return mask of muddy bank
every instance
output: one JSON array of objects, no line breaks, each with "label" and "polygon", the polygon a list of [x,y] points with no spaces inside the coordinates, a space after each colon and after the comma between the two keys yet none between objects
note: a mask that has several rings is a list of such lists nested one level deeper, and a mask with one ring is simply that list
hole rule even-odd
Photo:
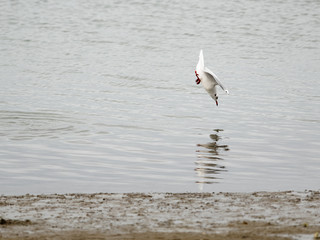
[{"label": "muddy bank", "polygon": [[159,193],[145,194],[137,193],[115,194],[108,193],[86,194],[66,194],[7,196],[0,196],[0,238],[5,239],[219,239],[313,239],[316,232],[320,232],[320,191],[293,192],[288,191],[283,192],[229,193]]}]

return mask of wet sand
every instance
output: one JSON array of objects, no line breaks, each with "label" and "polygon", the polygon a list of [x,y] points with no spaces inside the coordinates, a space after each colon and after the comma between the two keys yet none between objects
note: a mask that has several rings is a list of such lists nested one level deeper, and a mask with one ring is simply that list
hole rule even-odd
[{"label": "wet sand", "polygon": [[65,194],[6,196],[0,196],[0,239],[173,239],[270,239],[315,239],[316,233],[320,231],[320,191],[313,191],[297,192],[287,191],[285,192],[226,193],[130,193]]}]

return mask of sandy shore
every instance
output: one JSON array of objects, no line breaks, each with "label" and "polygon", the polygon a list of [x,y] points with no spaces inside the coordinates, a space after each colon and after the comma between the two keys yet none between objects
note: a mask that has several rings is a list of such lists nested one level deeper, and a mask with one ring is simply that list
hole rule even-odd
[{"label": "sandy shore", "polygon": [[320,191],[293,192],[288,191],[283,192],[229,193],[153,193],[149,194],[137,193],[115,194],[108,193],[86,194],[66,194],[7,196],[0,196],[0,239],[218,239],[315,239],[314,235],[320,231]]}]

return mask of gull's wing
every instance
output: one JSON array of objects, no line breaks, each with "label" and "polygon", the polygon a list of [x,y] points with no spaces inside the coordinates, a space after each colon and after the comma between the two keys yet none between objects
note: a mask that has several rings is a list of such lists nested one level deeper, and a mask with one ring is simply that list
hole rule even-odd
[{"label": "gull's wing", "polygon": [[218,85],[228,94],[229,94],[228,90],[225,88],[218,78],[211,70],[206,67],[205,66],[204,71],[209,78]]}]

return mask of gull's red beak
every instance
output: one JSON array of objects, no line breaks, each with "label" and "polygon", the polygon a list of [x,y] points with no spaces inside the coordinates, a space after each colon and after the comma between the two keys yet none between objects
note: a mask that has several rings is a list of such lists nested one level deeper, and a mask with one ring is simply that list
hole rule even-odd
[{"label": "gull's red beak", "polygon": [[215,100],[216,104],[216,106],[218,106],[218,102],[219,101]]}]

